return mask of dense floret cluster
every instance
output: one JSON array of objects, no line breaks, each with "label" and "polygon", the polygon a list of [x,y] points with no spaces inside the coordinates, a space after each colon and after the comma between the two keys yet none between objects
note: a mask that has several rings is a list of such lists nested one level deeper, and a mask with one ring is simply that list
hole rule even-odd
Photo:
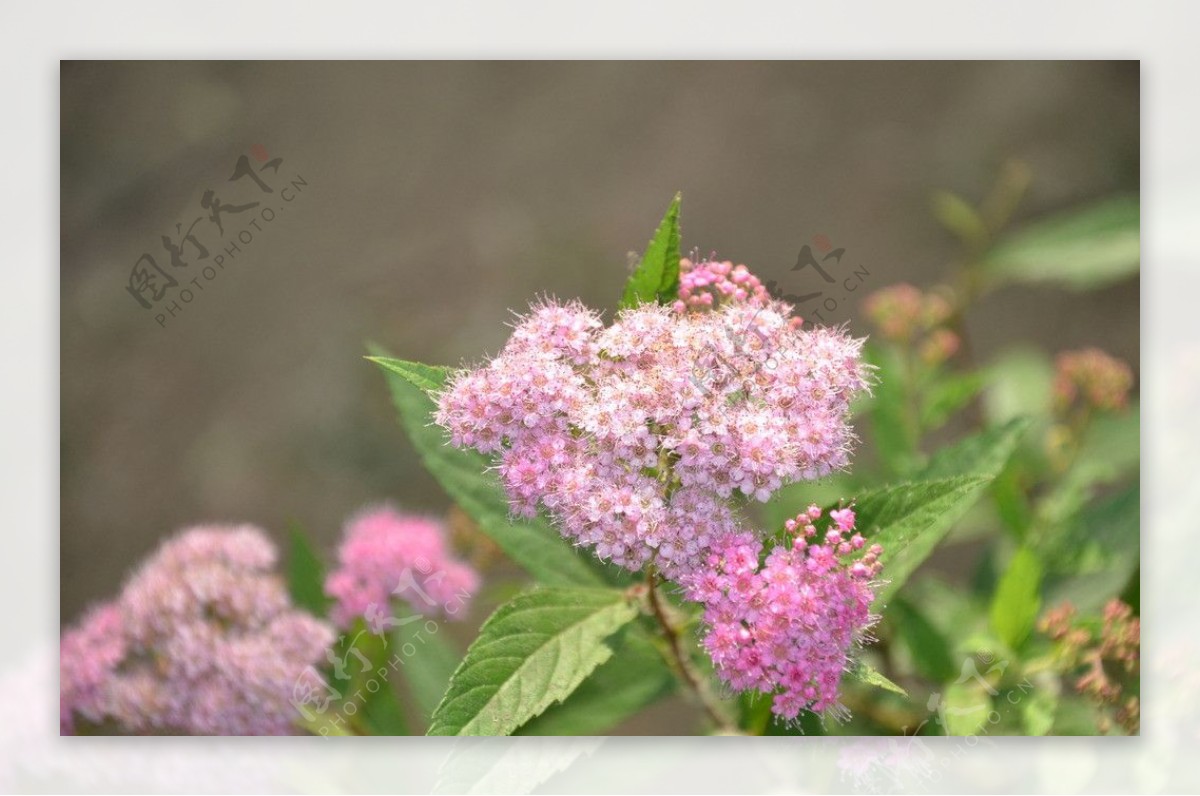
[{"label": "dense floret cluster", "polygon": [[769,692],[779,688],[772,705],[775,714],[794,720],[803,708],[821,712],[834,708],[849,649],[861,639],[874,620],[869,610],[874,597],[871,581],[879,572],[881,548],[876,544],[860,556],[866,542],[854,529],[855,517],[852,508],[832,510],[828,523],[822,521],[822,510],[815,505],[786,524],[791,543],[774,546],[760,564],[764,543],[751,532],[725,536],[707,555],[704,568],[685,577],[685,596],[703,604],[706,629],[703,643],[724,682],[736,691],[754,690]]},{"label": "dense floret cluster", "polygon": [[293,607],[281,579],[273,573],[277,552],[265,534],[253,526],[190,528],[167,542],[133,574],[116,601],[92,609],[77,627],[64,634],[61,644],[61,731],[72,733],[77,716],[95,724],[112,721],[125,731],[225,735],[292,734],[297,713],[290,700],[298,680],[319,677],[311,666],[320,663],[333,639],[332,627]]},{"label": "dense floret cluster", "polygon": [[[761,546],[737,518],[735,498],[765,501],[785,485],[826,475],[847,465],[854,438],[847,419],[851,399],[867,387],[868,375],[860,359],[861,342],[831,327],[803,328],[788,304],[772,300],[743,265],[684,262],[678,303],[671,307],[646,304],[622,311],[609,327],[581,303],[541,302],[520,320],[502,352],[484,366],[456,374],[440,397],[435,421],[450,432],[452,444],[494,455],[514,513],[529,517],[544,509],[565,537],[624,569],[638,571],[650,564],[677,584],[696,589],[705,577],[733,573],[722,564],[726,550],[743,550],[737,560],[758,578],[779,574],[781,588],[803,585],[789,574],[792,560],[825,562],[824,545],[772,554],[761,574],[757,568]],[[818,676],[808,642],[758,677],[731,675],[727,680],[737,688],[783,685],[788,696],[776,705],[779,715],[794,716],[800,707],[831,705],[832,695],[823,683],[844,667],[851,637],[866,627],[870,590],[839,553],[801,579],[805,588],[821,590],[819,599],[835,606],[861,582],[862,611],[837,610],[813,628],[830,658]],[[794,629],[763,644],[797,643],[810,617],[795,617]],[[733,614],[714,625],[710,639],[721,637],[731,622],[749,622],[746,614]],[[728,593],[715,603],[726,607],[736,598]],[[713,654],[720,667],[730,662]],[[871,578],[877,566],[865,564]]]},{"label": "dense floret cluster", "polygon": [[479,587],[478,575],[469,565],[454,558],[447,547],[445,527],[432,518],[402,514],[387,505],[369,508],[352,517],[346,524],[344,538],[338,552],[339,565],[327,578],[325,590],[335,600],[330,617],[342,628],[348,627],[361,616],[372,630],[381,631],[390,617],[389,607],[394,596],[402,600],[416,613],[457,618],[464,616],[469,598]]},{"label": "dense floret cluster", "polygon": [[1060,408],[1065,409],[1077,402],[1085,406],[1108,411],[1121,409],[1126,406],[1133,383],[1133,374],[1128,364],[1096,348],[1059,353],[1056,361],[1055,396]]}]

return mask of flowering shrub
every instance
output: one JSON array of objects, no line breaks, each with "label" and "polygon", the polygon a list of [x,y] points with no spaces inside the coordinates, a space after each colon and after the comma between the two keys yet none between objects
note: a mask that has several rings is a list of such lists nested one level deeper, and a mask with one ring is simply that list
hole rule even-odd
[{"label": "flowering shrub", "polygon": [[[838,558],[862,547],[862,536],[844,542],[834,527],[827,543],[808,547],[802,535],[791,549],[777,549],[761,576],[757,571],[760,542],[744,528],[730,499],[737,495],[765,503],[781,486],[820,477],[847,465],[852,437],[847,421],[850,402],[867,384],[857,341],[834,329],[803,329],[787,304],[771,301],[745,266],[682,260],[682,299],[671,308],[647,303],[623,310],[609,328],[580,304],[542,303],[519,322],[503,352],[483,367],[454,375],[439,399],[436,421],[450,432],[452,443],[497,456],[498,471],[514,514],[533,518],[542,507],[564,537],[631,572],[652,567],[707,607],[715,662],[725,681],[736,689],[784,690],[775,712],[794,719],[802,708],[830,709],[851,646],[869,623],[870,586],[858,581],[877,573],[878,563],[839,565]],[[788,603],[784,590],[812,591],[808,600]],[[738,657],[730,645],[749,643]],[[773,620],[757,622],[763,609]]]},{"label": "flowering shrub", "polygon": [[[936,215],[964,243],[962,259],[945,285],[881,287],[862,302],[869,329],[815,325],[747,265],[680,253],[679,200],[673,201],[609,316],[576,300],[541,299],[528,308],[497,355],[467,368],[434,367],[371,352],[384,373],[403,427],[423,464],[455,504],[447,518],[407,515],[384,503],[350,516],[330,571],[299,529],[293,529],[284,585],[272,543],[256,528],[195,528],[168,542],[133,575],[116,601],[93,608],[62,638],[62,732],[397,734],[595,734],[607,732],[663,696],[681,693],[699,731],[752,734],[1023,734],[1137,732],[1139,697],[1137,411],[1132,368],[1097,348],[1048,356],[1019,350],[975,362],[966,318],[987,292],[1008,282],[1059,280],[1080,289],[1137,271],[1110,252],[1092,277],[1066,230],[1121,233],[1130,205],[1105,204],[1072,221],[1004,231],[1027,177],[1017,168],[978,206],[939,194]],[[464,652],[445,619],[470,630],[479,605],[493,610]],[[941,568],[923,566],[945,550]]]}]

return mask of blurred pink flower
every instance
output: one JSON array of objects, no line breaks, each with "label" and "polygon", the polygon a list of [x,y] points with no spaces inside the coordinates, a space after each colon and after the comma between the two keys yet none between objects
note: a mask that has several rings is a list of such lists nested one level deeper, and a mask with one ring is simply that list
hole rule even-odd
[{"label": "blurred pink flower", "polygon": [[327,578],[325,590],[336,601],[330,616],[338,626],[347,627],[358,617],[367,618],[375,631],[383,630],[377,625],[389,617],[389,607],[393,596],[404,599],[415,613],[461,618],[471,597],[479,587],[479,576],[469,565],[454,558],[447,547],[445,527],[438,521],[425,517],[401,514],[392,507],[384,505],[366,509],[347,521],[343,542],[338,552],[339,566]]},{"label": "blurred pink flower", "polygon": [[129,732],[176,732],[212,735],[277,735],[294,733],[298,713],[291,701],[296,682],[315,675],[310,667],[321,661],[334,636],[332,627],[292,607],[282,581],[272,571],[277,555],[265,533],[252,526],[223,527],[205,526],[186,530],[167,542],[131,576],[118,600],[90,611],[78,627],[63,635],[61,650],[61,707],[63,732],[72,731],[74,713],[96,723],[110,719]]}]

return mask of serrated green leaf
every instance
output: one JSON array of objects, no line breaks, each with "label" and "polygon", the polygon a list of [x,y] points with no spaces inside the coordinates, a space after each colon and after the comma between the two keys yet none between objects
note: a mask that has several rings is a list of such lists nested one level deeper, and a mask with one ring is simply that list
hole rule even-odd
[{"label": "serrated green leaf", "polygon": [[322,561],[312,548],[301,528],[293,523],[289,529],[289,552],[287,568],[287,581],[290,595],[295,605],[319,617],[325,616],[331,601],[324,591],[325,567]]},{"label": "serrated green leaf", "polygon": [[889,605],[886,620],[907,649],[917,671],[924,677],[934,683],[947,683],[957,677],[958,669],[951,654],[950,647],[944,636],[913,604],[897,596]]},{"label": "serrated green leaf", "polygon": [[867,684],[907,697],[907,692],[902,688],[887,678],[865,662],[857,660],[849,671],[848,676]]},{"label": "serrated green leaf", "polygon": [[651,302],[668,303],[676,300],[679,287],[680,249],[681,239],[679,221],[681,194],[676,194],[635,270],[626,283],[624,293],[619,308],[624,309]]},{"label": "serrated green leaf", "polygon": [[443,366],[434,366],[383,356],[370,356],[365,358],[379,365],[386,370],[401,376],[412,385],[420,389],[433,399],[444,386],[450,370]]},{"label": "serrated green leaf", "polygon": [[451,497],[508,556],[540,582],[549,585],[606,585],[607,580],[598,568],[589,564],[547,523],[539,518],[510,520],[507,500],[487,458],[475,452],[452,447],[445,432],[432,421],[435,406],[431,395],[441,389],[450,370],[378,356],[371,358],[383,369],[403,425],[425,466]]},{"label": "serrated green leaf", "polygon": [[919,476],[923,481],[958,476],[975,476],[993,478],[999,475],[1017,447],[1023,434],[1029,429],[1030,421],[1025,418],[1015,418],[1002,425],[993,427],[983,432],[966,438],[935,453]]},{"label": "serrated green leaf", "polygon": [[1032,629],[1041,606],[1040,589],[1042,574],[1042,566],[1036,554],[1030,548],[1022,547],[1014,555],[997,586],[990,609],[991,624],[998,637],[1012,650],[1019,650]]},{"label": "serrated green leaf", "polygon": [[857,527],[867,538],[868,544],[879,543],[884,547],[882,577],[885,582],[878,591],[876,600],[885,604],[894,596],[917,567],[928,557],[954,524],[979,497],[990,478],[964,476],[934,480],[910,482],[873,490],[860,494],[855,501]]},{"label": "serrated green leaf", "polygon": [[1045,587],[1046,601],[1054,605],[1067,599],[1082,612],[1099,611],[1105,602],[1125,589],[1138,570],[1140,550],[1140,487],[1135,483],[1105,499],[1093,502],[1063,525],[1036,539],[1038,552],[1046,564],[1047,575]]},{"label": "serrated green leaf", "polygon": [[1140,486],[1135,482],[1119,492],[1087,506],[1059,530],[1040,540],[1036,548],[1050,573],[1085,574],[1102,571],[1136,561],[1140,544]]},{"label": "serrated green leaf", "polygon": [[562,703],[554,705],[518,729],[516,735],[596,735],[605,733],[642,709],[675,692],[678,682],[645,631],[632,624],[609,639],[614,656],[599,667]]},{"label": "serrated green leaf", "polygon": [[446,695],[434,713],[428,735],[510,735],[524,723],[567,697],[598,667],[610,659],[613,650],[605,640],[636,617],[637,609],[622,593],[614,590],[547,588],[527,592],[497,610],[486,622],[452,677]]},{"label": "serrated green leaf", "polygon": [[1107,200],[1060,216],[1036,223],[1004,239],[987,254],[982,265],[983,273],[994,282],[1055,282],[1074,289],[1096,288],[1128,278],[1138,273],[1140,262],[1140,209],[1138,196],[1127,196]]}]

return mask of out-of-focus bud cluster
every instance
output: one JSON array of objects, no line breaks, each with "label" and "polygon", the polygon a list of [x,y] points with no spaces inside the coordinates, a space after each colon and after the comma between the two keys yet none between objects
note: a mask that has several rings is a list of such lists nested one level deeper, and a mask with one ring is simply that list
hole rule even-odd
[{"label": "out-of-focus bud cluster", "polygon": [[1098,711],[1098,728],[1107,734],[1116,722],[1126,734],[1137,734],[1140,726],[1140,699],[1137,692],[1140,666],[1140,620],[1134,616],[1131,607],[1116,598],[1104,605],[1102,624],[1089,623],[1079,618],[1073,606],[1066,602],[1049,611],[1039,623],[1039,631],[1058,643],[1056,654],[1057,667],[1072,684],[1075,691],[1093,703]]},{"label": "out-of-focus bud cluster", "polygon": [[914,346],[922,361],[931,366],[941,365],[957,352],[961,343],[960,336],[946,325],[953,315],[953,304],[943,293],[936,291],[923,292],[911,284],[901,283],[880,290],[870,295],[864,303],[864,310],[885,339],[895,343]]},{"label": "out-of-focus bud cluster", "polygon": [[1108,411],[1121,409],[1126,406],[1133,383],[1133,375],[1129,365],[1096,348],[1059,353],[1056,361],[1055,398],[1059,411],[1066,411],[1078,402],[1085,407]]}]

